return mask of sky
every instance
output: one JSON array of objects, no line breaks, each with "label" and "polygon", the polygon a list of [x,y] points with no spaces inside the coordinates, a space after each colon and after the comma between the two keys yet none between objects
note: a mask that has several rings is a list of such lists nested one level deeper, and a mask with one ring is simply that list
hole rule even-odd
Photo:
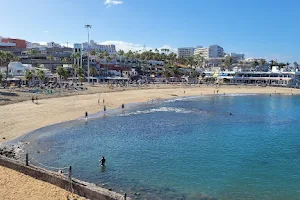
[{"label": "sky", "polygon": [[52,41],[63,44],[83,43],[87,41],[87,31],[83,25],[91,23],[90,38],[99,43],[116,45],[117,49],[122,49],[126,51],[130,49],[134,50],[141,49],[144,45],[148,48],[158,48],[167,47],[174,51],[179,47],[194,47],[198,45],[206,47],[215,44],[222,46],[226,52],[245,53],[247,57],[257,57],[269,60],[276,59],[281,62],[300,62],[300,25],[300,0],[294,0],[83,0],[25,0],[0,0],[0,36],[24,39],[33,42],[47,42]]}]

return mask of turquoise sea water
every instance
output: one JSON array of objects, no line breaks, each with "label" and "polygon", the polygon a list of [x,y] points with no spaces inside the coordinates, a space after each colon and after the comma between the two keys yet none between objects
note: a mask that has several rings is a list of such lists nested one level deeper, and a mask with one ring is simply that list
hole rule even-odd
[{"label": "turquoise sea water", "polygon": [[[212,96],[171,100],[152,105],[146,105],[133,108],[124,112],[116,111],[112,114],[91,120],[86,125],[83,119],[44,128],[24,137],[21,141],[30,141],[29,151],[30,155],[43,164],[51,166],[73,166],[73,174],[76,178],[100,185],[118,192],[126,193],[130,196],[137,199],[255,199],[270,199],[274,200],[289,199],[300,199],[300,96],[236,95],[231,96]],[[105,169],[99,168],[99,159],[103,154],[107,160],[107,165]]]}]

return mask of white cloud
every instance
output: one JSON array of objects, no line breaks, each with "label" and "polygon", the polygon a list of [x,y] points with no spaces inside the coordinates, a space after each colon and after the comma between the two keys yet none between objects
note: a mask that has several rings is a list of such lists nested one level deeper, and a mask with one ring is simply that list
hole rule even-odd
[{"label": "white cloud", "polygon": [[42,32],[47,33],[48,33],[48,30],[45,30]]},{"label": "white cloud", "polygon": [[[143,44],[137,44],[128,42],[120,41],[105,41],[105,42],[98,43],[100,44],[107,45],[112,44],[116,45],[116,49],[119,50],[124,50],[122,51],[128,52],[129,50],[134,51],[145,50],[149,51],[150,50],[155,50],[155,48],[142,45]],[[169,45],[163,45],[162,47],[156,48],[160,50],[166,48],[170,50],[170,52],[178,53],[176,48],[173,48]]]},{"label": "white cloud", "polygon": [[119,5],[124,3],[124,1],[120,0],[105,0],[104,4],[108,6],[109,7],[113,5]]}]

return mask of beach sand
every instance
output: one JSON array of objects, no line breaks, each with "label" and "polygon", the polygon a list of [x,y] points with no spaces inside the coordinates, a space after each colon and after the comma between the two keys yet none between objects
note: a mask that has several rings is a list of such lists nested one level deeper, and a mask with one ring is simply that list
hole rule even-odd
[{"label": "beach sand", "polygon": [[0,199],[3,200],[65,200],[69,199],[76,200],[74,199],[81,200],[86,199],[76,195],[72,195],[72,194],[58,187],[48,183],[35,179],[31,177],[10,169],[0,166]]},{"label": "beach sand", "polygon": [[[126,104],[134,102],[144,102],[157,99],[176,98],[174,97],[201,95],[213,94],[218,90],[218,94],[264,94],[285,95],[300,94],[300,90],[287,88],[259,87],[233,86],[222,86],[217,88],[212,86],[205,86],[185,87],[177,86],[177,88],[159,89],[150,89],[119,91],[106,93],[100,93],[88,94],[38,100],[38,104],[27,101],[23,101],[19,103],[9,104],[0,106],[0,142],[2,142],[13,139],[36,129],[49,125],[82,117],[86,111],[90,114],[103,111],[102,99],[104,98],[107,109],[111,109],[120,107],[122,103]],[[45,199],[46,196],[53,197],[47,199],[59,199],[64,197],[66,191],[58,188],[54,189],[53,185],[42,182],[8,169],[0,167],[0,197],[9,197],[6,199]],[[18,176],[22,177],[29,185],[25,187],[17,177]],[[18,198],[23,189],[28,198]],[[97,103],[100,98],[100,105]],[[103,90],[98,91],[103,92]]]}]

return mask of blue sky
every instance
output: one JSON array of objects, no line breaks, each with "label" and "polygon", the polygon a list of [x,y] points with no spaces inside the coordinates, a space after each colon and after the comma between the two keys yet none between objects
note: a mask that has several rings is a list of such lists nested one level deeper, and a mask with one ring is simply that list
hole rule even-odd
[{"label": "blue sky", "polygon": [[268,60],[275,59],[279,61],[300,62],[300,40],[299,36],[300,30],[300,0],[294,0],[183,0],[73,0],[28,0],[24,1],[18,0],[2,0],[0,16],[0,36],[15,37],[38,42],[54,41],[60,43],[66,43],[83,42],[87,40],[87,35],[84,24],[92,24],[91,39],[103,43],[115,43],[117,48],[132,49],[141,48],[144,44],[148,47],[157,48],[167,46],[173,49],[180,47],[201,45],[206,46],[213,44],[218,44],[224,48],[226,52],[246,53],[246,57],[262,57]]}]

